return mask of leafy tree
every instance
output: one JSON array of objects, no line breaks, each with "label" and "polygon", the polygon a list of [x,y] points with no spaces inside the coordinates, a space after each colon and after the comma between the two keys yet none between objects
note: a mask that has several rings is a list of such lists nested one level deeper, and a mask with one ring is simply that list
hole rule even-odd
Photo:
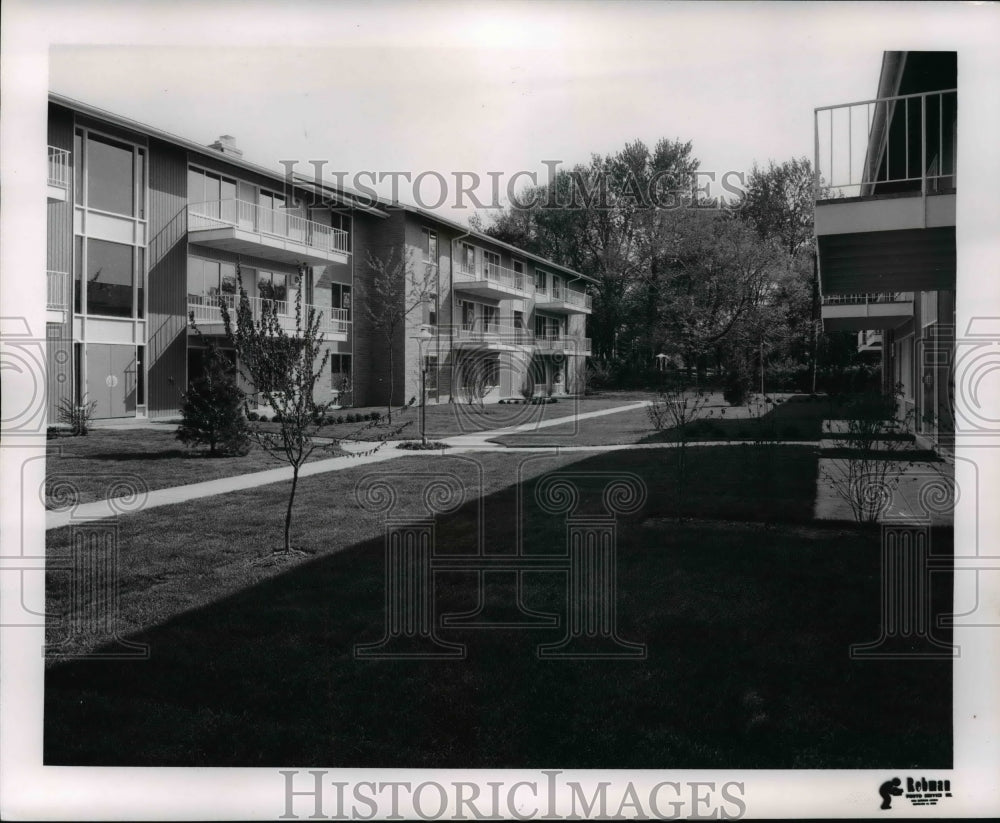
[{"label": "leafy tree", "polygon": [[191,382],[187,391],[183,394],[182,422],[176,433],[176,438],[187,446],[208,445],[210,455],[244,455],[250,450],[250,438],[247,420],[244,413],[246,398],[236,379],[234,364],[228,360],[214,341],[209,341],[204,362],[205,366],[203,374]]},{"label": "leafy tree", "polygon": [[278,316],[276,303],[263,301],[257,318],[243,284],[241,270],[238,264],[239,299],[234,318],[223,301],[220,302],[226,337],[235,349],[242,374],[260,398],[274,410],[274,420],[279,424],[277,431],[255,424],[250,429],[251,438],[264,450],[289,464],[292,469],[292,480],[285,516],[283,553],[289,553],[292,548],[290,539],[293,509],[300,469],[316,449],[330,448],[331,444],[318,444],[315,436],[323,424],[326,406],[315,402],[314,391],[329,359],[329,350],[324,351],[324,334],[319,330],[321,317],[312,306],[304,315],[302,288],[296,291],[294,329],[287,332]]},{"label": "leafy tree", "polygon": [[395,387],[394,344],[398,335],[404,332],[406,319],[420,306],[431,298],[435,287],[436,271],[431,265],[414,266],[410,255],[393,248],[382,256],[369,253],[367,259],[367,276],[356,282],[361,298],[361,309],[373,332],[386,342],[389,390],[386,402],[388,423],[392,424],[392,406]]}]

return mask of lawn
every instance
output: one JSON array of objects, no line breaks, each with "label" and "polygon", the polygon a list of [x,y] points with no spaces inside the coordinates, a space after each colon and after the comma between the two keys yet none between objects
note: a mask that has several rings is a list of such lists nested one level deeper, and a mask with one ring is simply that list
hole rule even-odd
[{"label": "lawn", "polygon": [[552,445],[621,445],[643,443],[674,442],[681,439],[703,442],[722,441],[818,441],[822,435],[822,422],[843,412],[841,406],[822,396],[773,394],[771,403],[765,402],[759,407],[747,405],[729,406],[718,392],[707,394],[707,403],[701,408],[697,420],[683,427],[655,431],[645,408],[608,417],[585,419],[524,433],[504,435],[493,438],[493,442],[511,446]]},{"label": "lawn", "polygon": [[[552,553],[565,547],[565,519],[540,511],[533,503],[538,475],[562,467],[577,474],[582,509],[596,513],[605,476],[626,471],[645,481],[648,500],[638,513],[619,519],[618,612],[620,636],[647,645],[645,660],[540,660],[535,644],[560,640],[560,629],[502,630],[441,629],[443,639],[468,644],[468,659],[457,661],[357,660],[352,653],[356,643],[378,641],[384,629],[384,560],[379,516],[358,509],[352,490],[371,470],[360,468],[302,480],[294,542],[309,555],[275,563],[261,558],[279,539],[284,483],[192,504],[151,510],[120,520],[122,635],[150,645],[148,661],[62,661],[49,666],[46,683],[45,763],[52,765],[459,767],[694,768],[948,768],[951,764],[951,668],[950,663],[851,661],[847,646],[879,636],[879,532],[846,524],[811,525],[817,449],[785,445],[768,460],[750,445],[690,449],[688,476],[679,484],[673,473],[674,449],[591,456],[510,453],[399,458],[391,466],[400,512],[418,518],[427,475],[455,475],[471,502],[437,521],[437,544],[450,551],[473,552],[482,526],[487,552],[513,552],[521,520],[525,554]],[[564,613],[566,580],[558,573],[524,573],[524,604],[542,613]],[[469,610],[479,593],[474,572],[441,572],[435,597],[439,614]],[[67,581],[51,574],[48,607],[58,613],[66,606]],[[949,609],[950,586],[945,575],[935,575],[937,610]],[[67,529],[50,533],[50,557],[66,550],[72,536]],[[951,533],[935,534],[935,552],[946,548]],[[100,638],[83,637],[74,642],[88,649]]]},{"label": "lawn", "polygon": [[[154,428],[119,430],[97,428],[84,437],[58,436],[47,442],[46,481],[46,508],[57,508],[66,503],[71,489],[77,503],[84,503],[124,494],[131,488],[152,490],[276,468],[287,464],[256,447],[247,455],[239,457],[209,457],[206,449],[187,448],[178,441],[172,432]],[[345,454],[341,449],[331,446],[317,451],[310,459],[321,459]]]}]

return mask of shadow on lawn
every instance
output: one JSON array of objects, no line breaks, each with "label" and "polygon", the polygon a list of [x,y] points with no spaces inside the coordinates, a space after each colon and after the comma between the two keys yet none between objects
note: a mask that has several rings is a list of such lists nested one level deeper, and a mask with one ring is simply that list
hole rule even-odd
[{"label": "shadow on lawn", "polygon": [[[619,521],[618,617],[621,637],[647,644],[644,660],[539,660],[535,644],[560,640],[561,628],[441,630],[442,639],[468,644],[468,659],[453,661],[355,660],[353,647],[382,637],[385,572],[381,537],[300,565],[210,605],[184,613],[130,639],[149,644],[152,657],[142,662],[81,661],[56,665],[46,673],[44,762],[48,765],[273,766],[607,768],[949,768],[951,764],[951,663],[850,660],[848,645],[877,638],[879,627],[879,532],[840,524],[818,527],[809,523],[816,470],[816,450],[785,447],[785,476],[765,490],[739,476],[740,447],[700,449],[685,514],[705,519],[677,521],[665,465],[654,453],[631,455],[625,470],[644,477],[650,492],[642,512]],[[511,552],[515,541],[515,488],[486,497],[487,550]],[[565,577],[557,573],[524,573],[524,604],[543,613],[565,611]],[[476,603],[475,573],[447,571],[436,576],[438,614],[466,611]],[[475,502],[438,521],[437,544],[443,552],[471,551],[478,520]],[[526,554],[560,551],[565,545],[565,521],[535,510],[525,513]],[[602,455],[573,464],[573,473],[622,471],[620,457]],[[950,574],[934,579],[937,610],[950,609]],[[582,481],[581,505],[598,511],[597,485]],[[936,552],[950,546],[950,532],[934,534]],[[533,500],[535,479],[525,487],[525,500]]]}]

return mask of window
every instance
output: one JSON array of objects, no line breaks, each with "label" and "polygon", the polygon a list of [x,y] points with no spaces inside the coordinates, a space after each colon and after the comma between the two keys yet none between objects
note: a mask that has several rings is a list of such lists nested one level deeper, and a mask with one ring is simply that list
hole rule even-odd
[{"label": "window", "polygon": [[257,275],[257,286],[258,296],[264,299],[278,301],[286,301],[287,297],[287,276],[283,273],[258,270]]},{"label": "window", "polygon": [[352,368],[351,358],[353,357],[349,354],[339,354],[335,353],[330,356],[331,368],[331,388],[336,391],[348,391],[351,382]]},{"label": "window", "polygon": [[345,309],[347,314],[345,319],[351,321],[352,299],[351,288],[350,286],[334,283],[330,285],[331,301],[331,307],[335,309]]},{"label": "window", "polygon": [[473,330],[475,322],[475,304],[469,301],[460,301],[460,307],[462,327],[465,330]]},{"label": "window", "polygon": [[438,261],[438,242],[437,233],[428,229],[423,229],[424,241],[424,247],[425,261],[437,265]]},{"label": "window", "polygon": [[86,245],[86,274],[87,314],[126,317],[134,317],[134,288],[135,284],[133,250],[132,246],[89,238]]},{"label": "window", "polygon": [[463,244],[463,255],[461,263],[462,270],[466,273],[473,274],[475,273],[475,248],[468,244]]},{"label": "window", "polygon": [[112,213],[131,216],[135,216],[135,161],[132,147],[91,135],[88,139],[86,160],[88,207]]},{"label": "window", "polygon": [[497,319],[497,308],[493,306],[483,305],[482,308],[482,325],[484,331],[495,331],[494,327]]},{"label": "window", "polygon": [[544,292],[547,290],[547,273],[541,270],[537,269],[535,271],[535,287],[537,291]]},{"label": "window", "polygon": [[542,315],[535,315],[535,332],[536,336],[546,338],[555,338],[560,336],[561,331],[559,319]]},{"label": "window", "polygon": [[517,289],[524,290],[525,280],[524,276],[525,268],[523,261],[517,260],[513,260],[512,265],[515,283],[514,284]]},{"label": "window", "polygon": [[553,274],[551,284],[552,292],[552,296],[558,299],[562,299],[562,290],[563,282],[561,278]]},{"label": "window", "polygon": [[487,277],[499,277],[500,273],[500,255],[493,252],[483,251],[485,273]]},{"label": "window", "polygon": [[136,404],[139,406],[144,406],[146,402],[145,397],[145,346],[136,346]]}]

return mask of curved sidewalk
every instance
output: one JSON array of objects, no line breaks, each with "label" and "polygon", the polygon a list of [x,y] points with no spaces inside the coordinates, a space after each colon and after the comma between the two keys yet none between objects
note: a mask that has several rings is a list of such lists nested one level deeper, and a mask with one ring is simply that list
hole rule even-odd
[{"label": "curved sidewalk", "polygon": [[[134,513],[156,507],[176,504],[291,480],[292,472],[290,466],[149,491],[135,499],[120,497],[85,503],[66,510],[50,510],[46,512],[46,530],[61,528],[80,521],[101,519]],[[459,435],[442,440],[456,451],[474,450],[497,451],[511,451],[508,447],[487,442],[489,438],[563,424],[569,422],[639,409],[648,405],[648,400],[624,406],[511,426],[472,435]],[[396,449],[396,441],[390,441],[374,453],[338,457],[307,463],[299,471],[300,478],[381,462],[400,457],[429,453]],[[538,451],[604,450],[610,447],[555,447],[539,448]],[[442,450],[438,454],[449,453]]]}]

